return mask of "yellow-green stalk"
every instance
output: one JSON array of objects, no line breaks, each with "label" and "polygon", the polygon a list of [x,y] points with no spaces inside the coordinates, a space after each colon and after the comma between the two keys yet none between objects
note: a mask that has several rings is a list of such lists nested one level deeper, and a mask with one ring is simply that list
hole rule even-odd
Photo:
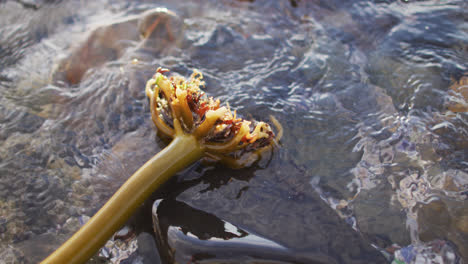
[{"label": "yellow-green stalk", "polygon": [[[158,68],[155,75],[147,82],[146,93],[149,99],[152,119],[160,133],[169,137],[173,138],[172,142],[135,172],[97,213],[78,231],[58,249],[41,263],[84,263],[97,252],[112,235],[123,225],[134,212],[150,195],[173,175],[199,159],[205,158],[225,163],[232,167],[238,168],[248,166],[257,160],[261,153],[272,146],[275,140],[275,136],[270,126],[263,122],[247,121],[237,117],[235,112],[230,111],[229,106],[221,108],[219,100],[214,100],[206,97],[200,89],[203,84],[201,73],[195,71],[188,81],[181,77],[172,77],[168,78],[163,74],[169,70]],[[279,132],[276,141],[281,136],[282,130],[278,122],[272,117],[272,121],[277,127]]]}]

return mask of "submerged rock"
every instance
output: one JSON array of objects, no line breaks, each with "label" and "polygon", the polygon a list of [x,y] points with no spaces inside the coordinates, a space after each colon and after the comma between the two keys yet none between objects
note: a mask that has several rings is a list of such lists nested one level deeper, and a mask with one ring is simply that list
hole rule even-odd
[{"label": "submerged rock", "polygon": [[[153,206],[153,222],[159,251],[165,260],[170,263],[175,262],[181,263],[193,261],[202,261],[208,263],[252,261],[256,263],[339,263],[343,260],[347,263],[359,263],[364,260],[368,263],[378,263],[383,260],[376,252],[366,251],[365,246],[355,239],[353,244],[342,250],[357,253],[351,255],[337,254],[333,252],[340,243],[339,241],[329,242],[335,245],[331,248],[316,248],[309,244],[310,247],[304,246],[299,249],[291,248],[265,237],[260,236],[221,219],[214,215],[191,207],[184,203],[172,200],[157,200]],[[276,232],[270,231],[269,235],[274,237]],[[298,228],[294,224],[291,228]]]},{"label": "submerged rock", "polygon": [[438,264],[451,264],[460,263],[460,259],[457,255],[452,245],[442,240],[436,240],[425,243],[420,243],[417,245],[410,245],[406,247],[400,249],[395,252],[395,258],[392,264],[415,264],[419,263]]},{"label": "submerged rock", "polygon": [[438,239],[444,239],[451,241],[461,256],[465,259],[468,257],[468,226],[467,222],[468,218],[468,209],[465,205],[465,201],[455,201],[448,199],[441,199],[437,197],[433,197],[431,200],[425,203],[418,204],[417,208],[418,222],[418,227],[419,239],[424,242],[426,242]]},{"label": "submerged rock", "polygon": [[[387,260],[416,261],[419,257],[405,258],[416,249],[422,260],[453,260],[450,254],[466,259],[467,132],[466,99],[466,37],[463,18],[468,10],[465,3],[422,1],[269,1],[160,1],[156,4],[145,1],[95,1],[84,4],[80,1],[0,1],[0,20],[7,22],[0,30],[0,215],[0,262],[36,262],[78,229],[84,216],[91,216],[131,173],[165,145],[154,133],[144,92],[145,83],[158,64],[184,76],[195,67],[205,73],[207,93],[226,101],[241,114],[259,117],[275,114],[286,130],[279,149],[250,168],[239,171],[197,164],[182,173],[153,198],[166,198],[156,206],[160,225],[157,240],[165,235],[165,252],[175,248],[174,258],[187,261],[195,259],[236,261],[226,247],[247,258],[269,261],[273,259],[291,262],[383,263]],[[139,228],[128,247],[122,247],[120,262],[158,262],[151,228],[149,210],[135,226]],[[186,221],[173,213],[187,213],[195,219],[205,219],[213,225]],[[96,258],[95,262],[112,262],[111,258]],[[162,209],[164,204],[174,205],[173,209]],[[27,7],[28,2],[37,5],[36,9]]]}]

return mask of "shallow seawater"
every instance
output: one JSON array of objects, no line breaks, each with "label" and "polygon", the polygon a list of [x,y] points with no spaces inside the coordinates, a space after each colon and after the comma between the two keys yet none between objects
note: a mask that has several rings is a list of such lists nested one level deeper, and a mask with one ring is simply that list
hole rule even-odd
[{"label": "shallow seawater", "polygon": [[270,115],[276,116],[285,130],[279,147],[249,168],[236,170],[217,165],[196,163],[180,173],[161,190],[155,193],[90,263],[466,263],[468,259],[468,3],[461,1],[304,1],[122,1],[118,0],[74,1],[38,1],[0,1],[0,263],[36,263],[48,255],[89,219],[134,171],[168,143],[156,136],[144,90],[145,83],[159,66],[171,69],[172,73],[188,77],[195,68],[203,72],[206,83],[205,93],[225,101],[242,116],[267,121]]}]

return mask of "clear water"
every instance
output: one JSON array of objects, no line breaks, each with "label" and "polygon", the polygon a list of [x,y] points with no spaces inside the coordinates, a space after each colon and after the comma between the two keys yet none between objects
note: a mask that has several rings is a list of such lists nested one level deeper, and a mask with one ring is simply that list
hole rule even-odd
[{"label": "clear water", "polygon": [[[134,238],[120,248],[104,251],[93,262],[157,263],[160,255],[166,261],[216,263],[234,263],[244,261],[246,256],[260,263],[283,262],[316,263],[462,263],[468,261],[468,115],[468,22],[467,1],[304,1],[123,1],[117,0],[75,1],[0,1],[0,259],[6,263],[37,263],[78,229],[135,170],[167,144],[156,136],[144,91],[144,84],[159,65],[186,76],[195,68],[203,72],[207,83],[206,92],[227,102],[243,116],[264,120],[273,114],[286,129],[280,148],[251,168],[238,170],[195,163],[152,197],[128,223]],[[235,254],[228,254],[216,241],[218,224],[258,240],[235,240]],[[157,236],[157,217],[170,221],[166,236]],[[154,33],[144,35],[152,23],[160,19]],[[160,199],[175,209],[158,209],[159,203]],[[192,232],[178,234],[174,226],[186,228]],[[161,240],[167,245],[157,247]]]}]

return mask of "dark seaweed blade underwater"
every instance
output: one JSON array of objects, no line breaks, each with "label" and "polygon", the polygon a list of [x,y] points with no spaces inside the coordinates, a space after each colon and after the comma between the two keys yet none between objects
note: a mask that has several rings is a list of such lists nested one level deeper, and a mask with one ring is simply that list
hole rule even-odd
[{"label": "dark seaweed blade underwater", "polygon": [[270,156],[266,156],[251,168],[236,170],[217,165],[197,163],[182,173],[163,190],[154,194],[90,263],[169,262],[237,263],[251,261],[261,263],[417,263],[462,263],[468,260],[468,207],[466,203],[468,192],[468,104],[468,41],[466,1],[191,1],[99,1],[88,3],[73,1],[1,1],[0,9],[0,263],[34,263],[40,261],[78,229],[137,168],[165,146],[166,142],[156,136],[144,90],[145,84],[159,65],[187,78],[194,68],[204,73],[207,94],[230,104],[237,114],[262,120],[273,114],[285,128],[281,146]]}]

